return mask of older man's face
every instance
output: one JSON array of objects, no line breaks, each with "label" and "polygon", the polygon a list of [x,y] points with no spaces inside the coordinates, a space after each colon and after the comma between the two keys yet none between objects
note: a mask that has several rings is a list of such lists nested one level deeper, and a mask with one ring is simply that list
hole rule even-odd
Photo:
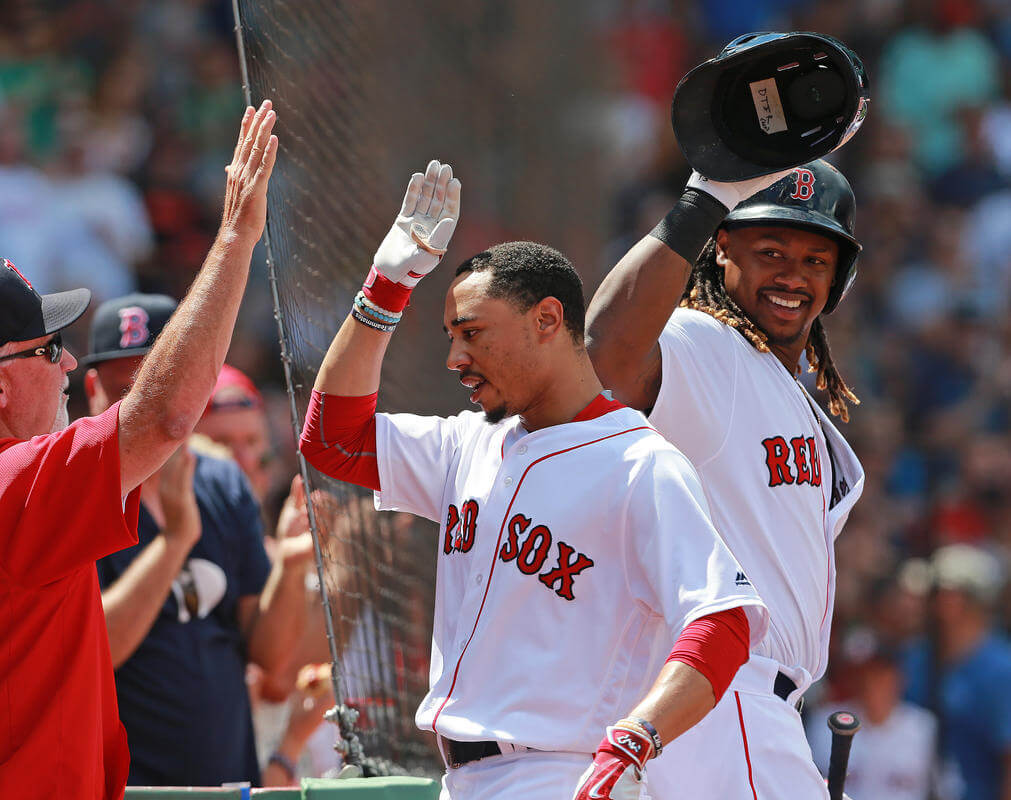
[{"label": "older man's face", "polygon": [[249,480],[255,494],[262,501],[270,490],[273,478],[270,466],[272,459],[270,436],[266,414],[261,408],[238,408],[210,411],[198,423],[194,431],[205,435],[230,449],[234,458]]},{"label": "older man's face", "polygon": [[[0,361],[0,390],[3,394],[0,404],[0,416],[4,425],[13,436],[24,439],[61,430],[69,424],[67,405],[69,394],[68,373],[77,367],[77,360],[65,347],[58,362],[54,364],[44,355]],[[0,348],[0,356],[42,347],[55,337],[55,333],[31,340],[8,343]]]}]

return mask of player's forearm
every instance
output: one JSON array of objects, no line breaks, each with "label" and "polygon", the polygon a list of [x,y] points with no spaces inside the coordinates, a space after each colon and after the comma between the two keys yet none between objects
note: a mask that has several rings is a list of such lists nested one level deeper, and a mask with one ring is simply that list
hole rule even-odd
[{"label": "player's forearm", "polygon": [[659,734],[662,741],[665,745],[698,723],[714,706],[716,701],[711,683],[701,672],[679,661],[669,661],[664,666],[649,692],[628,715],[650,721]]},{"label": "player's forearm", "polygon": [[350,397],[359,397],[375,393],[379,389],[382,364],[392,333],[372,329],[348,316],[332,341],[321,366],[314,386],[315,390],[329,394]]},{"label": "player's forearm", "polygon": [[191,548],[191,544],[159,534],[139,554],[119,578],[102,592],[102,602],[108,634],[113,667],[117,668],[131,656],[150,631]]},{"label": "player's forearm", "polygon": [[[258,238],[247,232],[221,231],[195,281],[144,361],[133,387],[120,407],[121,451],[124,443],[129,446],[123,458],[151,462],[153,469],[161,460],[160,451],[170,449],[189,433],[203,412],[227,352],[242,296],[245,289],[252,252]],[[151,455],[151,447],[159,450],[159,457]]]},{"label": "player's forearm", "polygon": [[739,669],[749,658],[750,624],[743,608],[735,607],[704,616],[690,622],[681,632],[656,682],[645,698],[631,713],[652,723],[665,743],[694,725],[715,705],[727,690]]},{"label": "player's forearm", "polygon": [[132,388],[119,409],[119,436],[122,490],[124,495],[154,472],[192,429],[201,416],[225,357],[246,283],[253,249],[263,231],[266,212],[266,191],[277,150],[277,140],[269,134],[276,118],[267,100],[257,112],[247,109],[228,174],[221,227],[212,248],[186,296],[147,355]]},{"label": "player's forearm", "polygon": [[605,278],[595,293],[587,311],[587,345],[595,370],[605,386],[616,391],[619,398],[640,407],[644,404],[642,377],[658,359],[658,339],[667,321],[680,301],[687,283],[691,268],[687,261],[654,237],[646,236],[631,249]]},{"label": "player's forearm", "polygon": [[305,587],[305,569],[303,564],[286,566],[279,558],[272,569],[258,602],[258,607],[247,635],[247,651],[250,660],[268,672],[274,672],[285,667],[302,634],[306,618]]}]

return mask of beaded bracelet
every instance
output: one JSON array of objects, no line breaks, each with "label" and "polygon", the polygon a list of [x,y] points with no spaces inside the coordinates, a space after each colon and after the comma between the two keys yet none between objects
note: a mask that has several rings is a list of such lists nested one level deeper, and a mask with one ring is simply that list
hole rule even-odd
[{"label": "beaded bracelet", "polygon": [[391,311],[380,306],[369,300],[362,290],[359,292],[354,299],[355,306],[368,315],[376,318],[388,324],[395,324],[402,319],[403,313]]},{"label": "beaded bracelet", "polygon": [[362,313],[357,307],[353,307],[351,311],[351,316],[358,322],[376,330],[387,332],[392,332],[396,329],[396,324],[388,324],[374,320]]},{"label": "beaded bracelet", "polygon": [[356,299],[354,303],[353,308],[366,317],[374,321],[389,325],[396,325],[400,320],[402,315],[398,315],[392,314],[384,310],[376,310],[360,302]]},{"label": "beaded bracelet", "polygon": [[359,307],[354,307],[352,312],[359,314],[364,318],[374,323],[390,327],[391,329],[396,327],[397,323],[398,322],[387,319],[378,318],[377,315]]}]

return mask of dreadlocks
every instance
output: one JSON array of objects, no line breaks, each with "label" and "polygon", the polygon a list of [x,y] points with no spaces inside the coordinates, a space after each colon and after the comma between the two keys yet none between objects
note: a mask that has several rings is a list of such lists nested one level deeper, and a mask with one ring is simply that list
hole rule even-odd
[{"label": "dreadlocks", "polygon": [[[741,333],[759,352],[769,352],[768,337],[743,311],[726,291],[722,271],[717,264],[715,239],[710,239],[696,261],[681,302],[681,306],[704,312]],[[813,322],[805,349],[811,372],[817,372],[816,389],[828,391],[830,412],[845,422],[849,422],[848,402],[857,405],[860,401],[844,381],[833,361],[826,332],[819,316]]]}]

